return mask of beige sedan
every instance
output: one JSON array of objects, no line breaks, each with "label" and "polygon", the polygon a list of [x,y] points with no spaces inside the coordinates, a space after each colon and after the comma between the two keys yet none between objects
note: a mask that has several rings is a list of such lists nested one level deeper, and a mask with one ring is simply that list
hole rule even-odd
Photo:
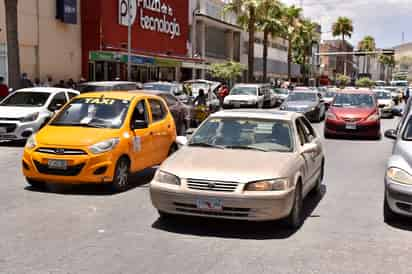
[{"label": "beige sedan", "polygon": [[163,218],[174,214],[257,221],[273,220],[286,218],[291,227],[298,228],[303,222],[303,201],[308,192],[320,192],[325,161],[322,146],[317,134],[305,117],[298,113],[264,110],[234,110],[215,113],[205,121],[189,140],[182,139],[183,147],[161,165],[150,185],[151,202]]}]

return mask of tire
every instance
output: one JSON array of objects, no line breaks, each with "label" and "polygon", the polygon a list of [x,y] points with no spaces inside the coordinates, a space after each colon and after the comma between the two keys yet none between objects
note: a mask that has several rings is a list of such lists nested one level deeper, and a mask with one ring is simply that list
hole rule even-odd
[{"label": "tire", "polygon": [[313,188],[311,192],[314,196],[319,195],[321,194],[322,190],[322,184],[324,176],[324,162],[322,162],[321,171],[321,172],[317,180],[316,184]]},{"label": "tire", "polygon": [[298,229],[302,226],[303,222],[303,203],[302,192],[302,188],[300,183],[298,183],[295,188],[294,204],[290,213],[286,220],[286,222],[289,228],[294,229]]},{"label": "tire", "polygon": [[174,216],[175,218],[175,215],[169,213],[163,212],[165,211],[158,210],[159,218],[164,221],[167,221],[173,219]]},{"label": "tire", "polygon": [[44,189],[46,188],[46,184],[45,182],[37,181],[27,178],[26,179],[27,183],[31,186],[37,189]]},{"label": "tire", "polygon": [[383,208],[383,212],[384,222],[387,223],[395,221],[397,218],[398,217],[396,213],[392,211],[388,204],[387,199],[385,194],[385,196]]},{"label": "tire", "polygon": [[116,192],[121,192],[125,190],[126,190],[129,185],[130,165],[130,163],[128,159],[124,157],[121,157],[118,161],[116,165],[114,176],[114,179],[111,185],[112,189]]}]

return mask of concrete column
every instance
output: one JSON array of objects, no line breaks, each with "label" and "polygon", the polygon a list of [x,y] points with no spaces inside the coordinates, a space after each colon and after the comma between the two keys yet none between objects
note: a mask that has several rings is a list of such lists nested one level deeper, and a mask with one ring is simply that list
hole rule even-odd
[{"label": "concrete column", "polygon": [[[199,21],[200,29],[200,52],[202,59],[206,59],[206,25],[202,20],[200,23]],[[205,75],[206,71],[204,70],[202,70],[201,74],[201,78],[205,79]]]},{"label": "concrete column", "polygon": [[230,30],[226,32],[226,44],[227,46],[226,51],[226,55],[228,59],[233,60],[234,58],[234,32],[231,30]]}]

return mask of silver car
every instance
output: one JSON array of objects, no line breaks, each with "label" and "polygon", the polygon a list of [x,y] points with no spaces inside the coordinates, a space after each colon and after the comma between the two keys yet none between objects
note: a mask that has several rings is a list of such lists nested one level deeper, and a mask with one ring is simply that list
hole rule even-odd
[{"label": "silver car", "polygon": [[80,94],[76,90],[57,88],[39,87],[37,88],[30,88],[18,90],[8,96],[0,102],[0,140],[25,140],[41,128],[53,117],[54,113],[67,103],[72,98]]},{"label": "silver car", "polygon": [[[151,202],[163,218],[175,214],[256,221],[274,220],[286,218],[290,227],[297,228],[303,223],[303,201],[305,196],[312,191],[320,193],[325,161],[322,145],[318,136],[308,120],[301,114],[289,112],[255,110],[221,111],[210,116],[199,128],[185,145],[162,164],[150,185]],[[181,139],[180,144],[187,141]]]}]

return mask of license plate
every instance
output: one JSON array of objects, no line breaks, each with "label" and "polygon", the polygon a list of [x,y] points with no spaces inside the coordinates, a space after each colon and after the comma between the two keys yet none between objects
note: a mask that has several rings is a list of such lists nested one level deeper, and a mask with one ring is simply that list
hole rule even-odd
[{"label": "license plate", "polygon": [[208,198],[210,199],[198,199],[196,202],[197,207],[198,209],[213,210],[222,210],[223,208],[221,200],[213,198]]},{"label": "license plate", "polygon": [[0,134],[4,134],[7,133],[7,129],[3,127],[0,127]]},{"label": "license plate", "polygon": [[356,130],[357,128],[357,127],[356,123],[346,123],[346,129],[352,130]]},{"label": "license plate", "polygon": [[65,160],[48,160],[48,166],[50,169],[54,169],[65,170],[67,169],[67,161]]}]

